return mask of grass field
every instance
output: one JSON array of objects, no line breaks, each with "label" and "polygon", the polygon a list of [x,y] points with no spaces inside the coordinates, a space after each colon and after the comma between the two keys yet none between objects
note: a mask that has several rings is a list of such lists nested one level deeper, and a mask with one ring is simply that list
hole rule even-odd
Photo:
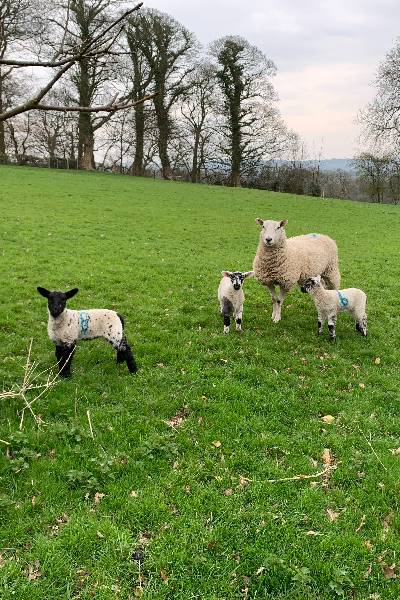
[{"label": "grass field", "polygon": [[[55,363],[53,346],[48,339],[46,301],[36,293],[37,284],[52,289],[81,288],[70,308],[108,307],[122,312],[140,369],[136,377],[115,362],[113,349],[99,340],[78,346],[71,380],[63,380],[33,406],[43,422],[39,428],[27,412],[20,433],[21,399],[0,399],[0,508],[1,514],[0,599],[161,599],[180,600],[380,598],[386,600],[400,598],[399,531],[400,449],[399,354],[400,241],[399,208],[250,191],[102,175],[2,167],[0,171],[0,389],[8,390],[22,381],[29,342],[33,337],[33,357],[43,370]],[[332,236],[338,242],[343,286],[362,286],[369,296],[369,337],[363,340],[345,314],[338,319],[336,346],[316,335],[316,315],[312,299],[296,290],[286,299],[281,324],[272,324],[270,298],[255,280],[245,282],[244,333],[223,336],[216,295],[221,269],[250,269],[258,241],[255,217],[288,219],[288,235],[319,231]],[[270,483],[266,480],[321,473],[330,460],[336,468],[319,478]],[[322,420],[327,414],[336,418],[330,425]]]}]

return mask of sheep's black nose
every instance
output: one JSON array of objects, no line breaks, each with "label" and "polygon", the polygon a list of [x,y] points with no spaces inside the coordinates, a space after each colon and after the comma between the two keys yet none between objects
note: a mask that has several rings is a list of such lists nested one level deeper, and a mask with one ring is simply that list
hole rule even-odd
[{"label": "sheep's black nose", "polygon": [[267,243],[269,243],[273,240],[272,239],[271,237],[267,237],[266,240]]}]

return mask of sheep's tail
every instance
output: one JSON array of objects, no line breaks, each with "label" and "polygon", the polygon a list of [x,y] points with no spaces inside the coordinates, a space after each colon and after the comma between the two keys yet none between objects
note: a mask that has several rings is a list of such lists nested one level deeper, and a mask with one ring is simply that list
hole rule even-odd
[{"label": "sheep's tail", "polygon": [[121,322],[122,326],[123,330],[124,329],[125,323],[124,317],[118,313],[117,314],[117,315]]}]

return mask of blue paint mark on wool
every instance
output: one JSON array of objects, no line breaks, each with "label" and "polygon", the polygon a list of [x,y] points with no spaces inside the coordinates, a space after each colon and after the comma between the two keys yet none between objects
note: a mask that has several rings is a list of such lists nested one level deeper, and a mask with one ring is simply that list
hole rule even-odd
[{"label": "blue paint mark on wool", "polygon": [[338,292],[339,302],[342,307],[344,308],[348,306],[349,302],[348,298],[346,298],[339,290]]},{"label": "blue paint mark on wool", "polygon": [[311,237],[315,238],[320,237],[321,234],[314,233],[310,233],[309,235],[308,233],[308,237]]},{"label": "blue paint mark on wool", "polygon": [[90,317],[88,313],[84,311],[80,311],[79,314],[79,324],[82,335],[86,335],[88,331],[90,319]]}]

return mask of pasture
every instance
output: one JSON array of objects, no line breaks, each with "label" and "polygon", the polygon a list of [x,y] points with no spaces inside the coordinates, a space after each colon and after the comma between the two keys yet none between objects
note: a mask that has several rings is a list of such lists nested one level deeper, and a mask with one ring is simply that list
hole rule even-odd
[{"label": "pasture", "polygon": [[[394,600],[400,598],[399,538],[400,446],[399,358],[400,234],[398,207],[306,198],[267,192],[202,186],[117,176],[2,167],[0,171],[0,390],[9,390],[22,380],[29,342],[33,337],[32,356],[44,370],[55,364],[53,344],[47,339],[47,302],[36,293],[37,284],[52,289],[81,288],[69,308],[109,307],[123,314],[140,370],[132,378],[124,365],[116,365],[113,349],[100,340],[79,344],[74,358],[72,379],[61,381],[33,406],[42,423],[38,427],[28,411],[19,432],[22,403],[18,398],[0,400],[0,512],[0,595],[2,599],[191,600],[356,598]],[[286,298],[280,324],[271,323],[271,297],[253,278],[245,282],[243,333],[224,336],[216,295],[221,269],[250,270],[260,234],[254,218],[288,219],[287,235],[323,231],[338,242],[343,287],[362,287],[368,295],[369,337],[363,340],[346,314],[338,317],[336,345],[316,335],[316,313],[312,299],[297,289]],[[322,473],[329,462],[334,467],[322,476],[271,483],[266,481]],[[335,417],[332,423],[323,422],[326,415]]]}]

